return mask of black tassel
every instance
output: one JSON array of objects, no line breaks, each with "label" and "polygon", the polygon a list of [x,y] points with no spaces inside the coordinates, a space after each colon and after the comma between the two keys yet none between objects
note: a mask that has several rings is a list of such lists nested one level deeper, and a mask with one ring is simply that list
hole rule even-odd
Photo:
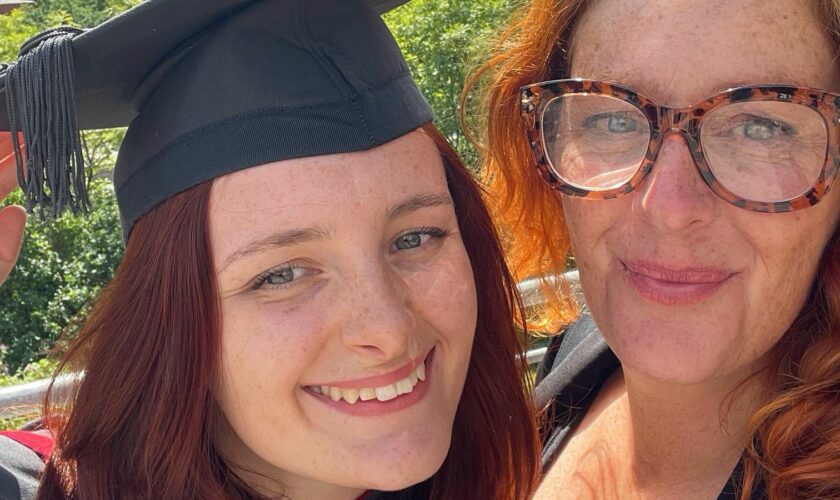
[{"label": "black tassel", "polygon": [[[74,88],[74,71],[71,41],[81,30],[70,28],[58,28],[41,34],[24,44],[18,61],[9,67],[6,76],[6,94],[10,128],[17,164],[18,180],[24,192],[25,204],[29,212],[37,208],[41,218],[59,216],[69,207],[73,213],[88,212],[87,177],[85,171],[82,138],[77,124]],[[25,162],[20,150],[18,132],[22,132],[25,149]]]}]

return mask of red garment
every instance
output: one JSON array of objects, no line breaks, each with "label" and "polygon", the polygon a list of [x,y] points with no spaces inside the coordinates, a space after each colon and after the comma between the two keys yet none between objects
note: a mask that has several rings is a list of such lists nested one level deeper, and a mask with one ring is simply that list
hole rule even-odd
[{"label": "red garment", "polygon": [[39,433],[27,431],[0,431],[0,435],[4,436],[17,442],[30,449],[41,457],[40,458],[46,462],[51,455],[55,444],[54,440],[50,436]]}]

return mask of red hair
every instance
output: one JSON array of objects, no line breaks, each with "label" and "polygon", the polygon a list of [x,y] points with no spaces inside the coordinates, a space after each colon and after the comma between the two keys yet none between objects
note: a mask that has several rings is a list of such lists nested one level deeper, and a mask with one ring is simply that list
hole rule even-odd
[{"label": "red hair", "polygon": [[[45,409],[49,426],[57,433],[57,448],[41,479],[40,499],[176,498],[183,499],[262,498],[228,467],[211,438],[212,430],[224,423],[211,391],[219,365],[220,328],[218,294],[208,239],[207,216],[210,181],[172,197],[137,222],[127,244],[125,256],[111,284],[104,291],[76,339],[71,344],[58,371],[85,370],[86,375],[66,405],[48,396]],[[522,384],[526,365],[514,326],[517,299],[513,281],[506,270],[498,240],[475,181],[437,130],[431,125],[424,127],[442,155],[463,238],[474,271],[478,293],[478,322],[465,388],[455,419],[451,448],[442,468],[430,479],[431,499],[456,499],[464,498],[527,499],[535,486],[538,472],[538,443],[530,399]]]},{"label": "red hair", "polygon": [[[566,52],[566,42],[561,38],[558,42],[557,33],[567,33],[576,14],[584,0],[534,0],[521,8],[500,36],[489,60],[468,78],[462,98],[462,122],[467,124],[467,104],[470,91],[484,83],[487,90],[477,101],[476,116],[490,116],[478,135],[468,134],[482,154],[482,168],[487,188],[486,200],[495,221],[504,235],[506,258],[515,279],[541,278],[547,276],[558,276],[567,270],[567,261],[571,254],[571,244],[564,218],[559,196],[536,174],[529,145],[524,139],[526,131],[520,112],[519,88],[527,84],[545,80],[561,59],[558,55]],[[558,288],[547,283],[542,288],[547,304],[546,310],[529,319],[535,330],[553,332],[572,320],[579,313],[566,285]]]},{"label": "red hair", "polygon": [[[518,88],[527,84],[569,76],[568,49],[574,24],[588,4],[585,0],[529,0],[514,16],[509,26],[496,41],[494,55],[471,76],[463,95],[463,103],[468,93],[482,84],[485,89],[479,113],[488,118],[481,136],[484,169],[489,185],[491,210],[505,235],[510,237],[509,263],[518,278],[562,272],[570,253],[570,243],[559,196],[540,179],[533,162],[519,108]],[[754,414],[749,424],[749,437],[744,458],[745,470],[741,499],[746,500],[759,480],[763,483],[771,500],[794,498],[840,498],[840,236],[839,232],[825,250],[813,292],[796,320],[775,349],[775,360],[768,369],[776,375],[777,387],[770,400]],[[817,11],[840,47],[840,0],[816,0]],[[562,303],[542,318],[542,324],[555,325],[569,321],[571,310]]]}]

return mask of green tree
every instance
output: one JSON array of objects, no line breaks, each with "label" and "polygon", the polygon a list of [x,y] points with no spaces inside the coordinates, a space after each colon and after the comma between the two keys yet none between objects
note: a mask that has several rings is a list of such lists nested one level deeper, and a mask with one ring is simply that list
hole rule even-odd
[{"label": "green tree", "polygon": [[[13,373],[45,353],[75,317],[110,279],[123,251],[118,212],[111,182],[106,179],[96,179],[91,183],[89,192],[94,209],[89,216],[67,214],[58,220],[42,222],[36,217],[30,217],[18,263],[0,290],[0,342],[5,348],[3,360],[8,371]],[[19,190],[11,195],[7,203],[22,203],[22,194]]]},{"label": "green tree", "polygon": [[404,53],[413,75],[436,114],[436,124],[468,165],[476,165],[477,155],[473,147],[467,140],[460,125],[459,111],[460,97],[468,71],[474,62],[481,59],[486,48],[486,42],[510,14],[514,6],[514,0],[414,0],[385,15],[385,19]]}]

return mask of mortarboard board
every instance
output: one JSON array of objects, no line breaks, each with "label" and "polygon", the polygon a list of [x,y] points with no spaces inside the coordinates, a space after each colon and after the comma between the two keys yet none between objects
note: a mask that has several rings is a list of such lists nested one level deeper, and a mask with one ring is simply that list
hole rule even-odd
[{"label": "mortarboard board", "polygon": [[380,14],[408,0],[149,0],[87,32],[63,28],[43,33],[25,44],[17,62],[0,69],[0,130],[22,131],[26,148],[26,178],[19,174],[29,207],[47,207],[53,216],[68,205],[75,210],[86,208],[79,130],[129,125],[116,162],[114,180],[125,237],[138,218],[172,195],[218,176],[265,163],[287,159],[369,149],[396,138],[432,120],[432,112],[409,75],[407,65]]}]

